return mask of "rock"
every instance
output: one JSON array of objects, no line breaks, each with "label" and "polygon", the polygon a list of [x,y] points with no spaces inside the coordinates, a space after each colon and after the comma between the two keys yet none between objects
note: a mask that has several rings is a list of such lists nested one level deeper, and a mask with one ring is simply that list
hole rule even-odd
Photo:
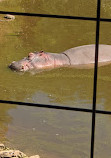
[{"label": "rock", "polygon": [[2,150],[4,151],[0,151],[0,158],[10,158],[14,157],[19,158],[27,157],[25,154],[18,150]]},{"label": "rock", "polygon": [[5,145],[4,144],[0,144],[0,151],[1,151],[5,149]]},{"label": "rock", "polygon": [[33,155],[35,156],[31,156],[28,158],[40,158],[40,156],[38,155]]},{"label": "rock", "polygon": [[15,16],[13,15],[8,14],[3,17],[7,19],[14,20],[15,18]]},{"label": "rock", "polygon": [[4,144],[0,143],[0,158],[40,158],[40,156],[38,155],[31,156],[29,157],[27,156],[22,152],[18,150],[13,150],[6,147],[5,146]]}]

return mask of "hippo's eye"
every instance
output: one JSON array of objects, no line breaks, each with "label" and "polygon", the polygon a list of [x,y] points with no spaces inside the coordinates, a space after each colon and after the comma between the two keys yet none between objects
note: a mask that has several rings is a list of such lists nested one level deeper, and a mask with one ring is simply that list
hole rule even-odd
[{"label": "hippo's eye", "polygon": [[42,56],[44,54],[40,53],[39,56]]}]

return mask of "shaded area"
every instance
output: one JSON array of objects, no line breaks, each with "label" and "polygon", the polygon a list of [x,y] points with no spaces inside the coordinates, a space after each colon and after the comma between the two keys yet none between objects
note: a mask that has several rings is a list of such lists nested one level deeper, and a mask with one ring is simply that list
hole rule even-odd
[{"label": "shaded area", "polygon": [[[10,113],[14,117],[13,126],[11,125],[8,127],[11,129],[7,136],[10,138],[11,147],[13,143],[16,148],[18,147],[28,154],[37,153],[39,150],[39,154],[45,158],[52,155],[55,157],[76,157],[76,156],[80,157],[84,155],[85,157],[89,157],[90,142],[90,115],[79,113],[73,112],[69,112],[43,109],[37,108],[39,109],[30,108],[32,107],[28,108],[18,107],[17,112],[18,110],[17,115],[15,115],[16,111],[17,110],[11,110]],[[87,117],[88,119],[89,121],[87,121]],[[21,115],[21,117],[18,116]]]}]

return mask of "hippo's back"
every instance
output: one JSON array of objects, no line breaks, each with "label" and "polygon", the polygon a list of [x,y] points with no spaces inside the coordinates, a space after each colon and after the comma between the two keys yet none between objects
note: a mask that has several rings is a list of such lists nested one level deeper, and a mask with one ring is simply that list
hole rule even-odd
[{"label": "hippo's back", "polygon": [[[69,50],[62,52],[65,54],[70,58],[71,65],[77,65],[86,64],[90,64],[94,63],[95,59],[95,45],[83,45],[85,46],[81,46],[69,49]],[[111,60],[111,46],[109,45],[101,45],[100,43],[99,48],[99,62],[110,62]]]}]

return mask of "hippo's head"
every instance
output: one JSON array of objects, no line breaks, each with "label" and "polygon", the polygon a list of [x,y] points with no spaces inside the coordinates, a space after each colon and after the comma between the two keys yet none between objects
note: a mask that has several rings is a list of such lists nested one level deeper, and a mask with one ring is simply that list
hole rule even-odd
[{"label": "hippo's head", "polygon": [[13,61],[9,66],[9,68],[15,71],[21,72],[25,72],[31,70],[45,69],[50,67],[52,66],[54,61],[53,61],[51,57],[48,53],[44,53],[42,50],[41,52],[31,53],[29,53],[28,57],[26,57],[19,61]]}]

